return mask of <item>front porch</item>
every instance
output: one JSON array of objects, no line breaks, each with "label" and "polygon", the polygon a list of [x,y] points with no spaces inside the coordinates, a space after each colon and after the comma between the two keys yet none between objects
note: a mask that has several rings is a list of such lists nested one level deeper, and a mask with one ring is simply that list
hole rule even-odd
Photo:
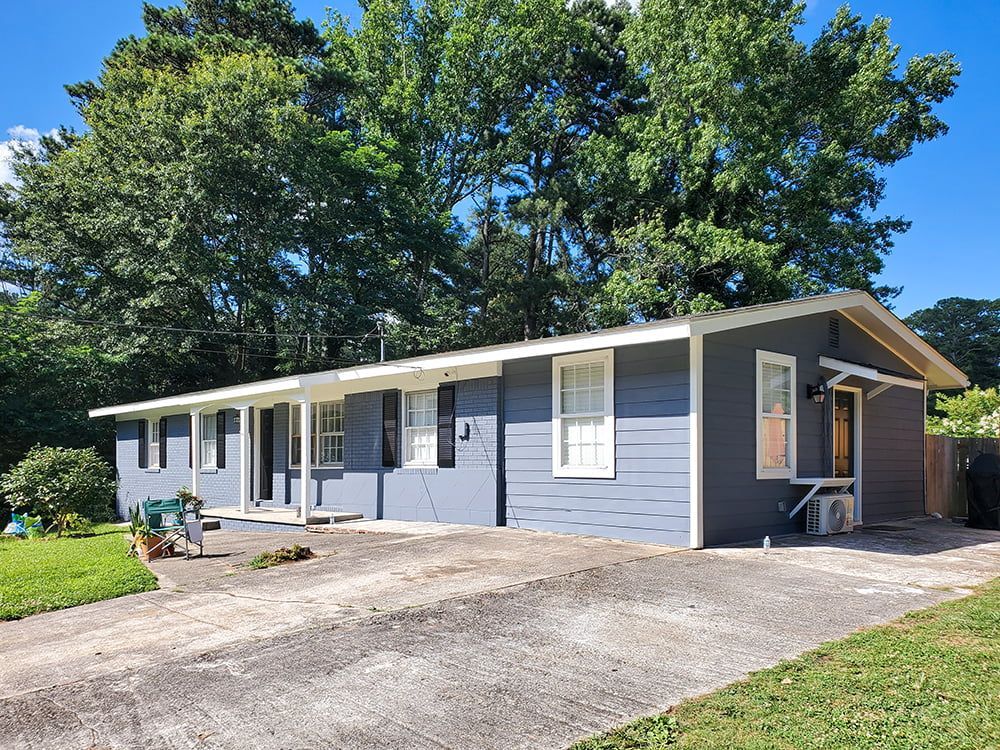
[{"label": "front porch", "polygon": [[301,527],[308,525],[331,524],[363,519],[363,514],[357,513],[323,511],[312,507],[304,519],[299,508],[294,506],[288,508],[252,507],[246,511],[237,506],[203,507],[202,514],[204,518],[252,523],[274,524]]}]

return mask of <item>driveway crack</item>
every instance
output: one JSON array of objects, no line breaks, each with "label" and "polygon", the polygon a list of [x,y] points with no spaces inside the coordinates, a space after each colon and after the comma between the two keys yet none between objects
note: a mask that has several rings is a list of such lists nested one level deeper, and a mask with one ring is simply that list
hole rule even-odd
[{"label": "driveway crack", "polygon": [[61,711],[70,715],[77,721],[81,728],[90,732],[91,736],[91,742],[86,750],[95,750],[98,746],[98,732],[95,728],[84,722],[82,718],[77,711],[61,704],[49,696],[45,695],[39,695],[41,699],[48,702]]}]

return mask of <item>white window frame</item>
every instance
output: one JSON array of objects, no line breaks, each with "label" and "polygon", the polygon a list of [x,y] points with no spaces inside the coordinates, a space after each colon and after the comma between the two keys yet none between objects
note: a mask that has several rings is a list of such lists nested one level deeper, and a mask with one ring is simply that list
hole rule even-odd
[{"label": "white window frame", "polygon": [[[347,447],[344,438],[344,430],[346,417],[344,400],[333,400],[313,404],[316,415],[316,453],[314,457],[314,466],[337,468],[341,468],[345,465],[343,461],[327,462],[322,462],[322,443],[324,437],[340,435],[342,456]],[[324,406],[333,407],[340,407],[341,430],[324,432],[322,428],[322,410]]]},{"label": "white window frame", "polygon": [[[756,423],[756,476],[757,480],[774,479],[790,479],[796,477],[798,392],[796,356],[762,350],[756,350],[755,385]],[[790,401],[791,411],[787,418],[788,423],[788,443],[787,468],[764,468],[764,437],[763,433],[764,421],[763,403],[762,399],[763,367],[764,363],[790,367]]]},{"label": "white window frame", "polygon": [[[616,468],[616,440],[614,402],[614,349],[607,349],[554,357],[552,359],[552,458],[553,476],[557,478],[615,478]],[[601,413],[565,415],[568,418],[604,416],[604,433],[608,439],[605,453],[606,461],[604,466],[585,467],[562,465],[562,425],[563,415],[561,411],[561,369],[569,364],[603,363],[604,369],[604,407]]]},{"label": "white window frame", "polygon": [[[201,421],[199,427],[199,466],[202,468],[217,468],[218,449],[217,434],[217,412],[210,413],[201,413],[199,417]],[[215,458],[209,463],[205,457],[205,448],[208,443],[213,443],[214,448],[213,453]],[[205,437],[207,433],[206,428],[206,424],[211,424],[211,429],[215,436],[210,440]]]},{"label": "white window frame", "polygon": [[160,468],[160,441],[166,436],[160,436],[160,420],[157,418],[148,420],[147,435],[147,468],[156,469]]},{"label": "white window frame", "polygon": [[[402,468],[437,468],[437,424],[438,404],[437,399],[438,395],[437,388],[425,388],[403,391],[402,396],[403,426],[402,443],[403,457]],[[435,399],[434,422],[431,426],[433,437],[432,461],[426,462],[413,461],[409,459],[409,436],[412,430],[425,429],[429,426],[413,426],[409,424],[410,412],[408,406],[409,396],[432,393]]]},{"label": "white window frame", "polygon": [[[345,400],[335,400],[310,403],[311,433],[311,464],[311,468],[343,468],[344,462],[328,463],[321,463],[320,458],[320,452],[321,437],[325,435],[344,435],[344,431],[324,433],[319,432],[321,406],[331,404],[341,404],[342,419],[346,421]],[[288,468],[301,469],[301,460],[293,463],[292,459],[293,453],[292,447],[294,438],[293,431],[300,428],[301,422],[301,403],[290,403],[288,412],[289,416],[288,443]],[[346,439],[343,447],[346,452]]]}]

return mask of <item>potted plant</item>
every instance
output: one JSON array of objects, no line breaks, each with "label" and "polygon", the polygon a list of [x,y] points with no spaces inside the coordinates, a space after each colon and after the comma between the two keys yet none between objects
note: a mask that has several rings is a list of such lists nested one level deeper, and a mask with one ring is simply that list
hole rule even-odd
[{"label": "potted plant", "polygon": [[147,520],[143,518],[139,505],[130,506],[129,513],[130,518],[129,527],[132,538],[132,549],[139,556],[147,560],[154,559],[162,555],[164,550],[158,545],[160,538],[152,532]]},{"label": "potted plant", "polygon": [[201,510],[204,504],[203,499],[193,494],[190,489],[184,486],[177,491],[176,496],[182,503],[186,511],[191,512],[196,520],[201,518]]},{"label": "potted plant", "polygon": [[192,513],[193,519],[186,521],[186,531],[189,541],[193,542],[200,545],[203,540],[204,531],[201,516],[201,510],[204,504],[203,499],[193,494],[190,489],[185,486],[179,489],[176,496],[181,502],[185,510],[185,513]]}]

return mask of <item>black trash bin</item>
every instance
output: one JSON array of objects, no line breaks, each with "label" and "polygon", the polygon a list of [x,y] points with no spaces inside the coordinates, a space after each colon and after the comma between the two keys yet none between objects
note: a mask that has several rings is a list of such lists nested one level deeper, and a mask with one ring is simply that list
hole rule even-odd
[{"label": "black trash bin", "polygon": [[1000,530],[1000,457],[995,454],[981,454],[972,461],[966,473],[968,512],[967,526],[976,528]]}]

